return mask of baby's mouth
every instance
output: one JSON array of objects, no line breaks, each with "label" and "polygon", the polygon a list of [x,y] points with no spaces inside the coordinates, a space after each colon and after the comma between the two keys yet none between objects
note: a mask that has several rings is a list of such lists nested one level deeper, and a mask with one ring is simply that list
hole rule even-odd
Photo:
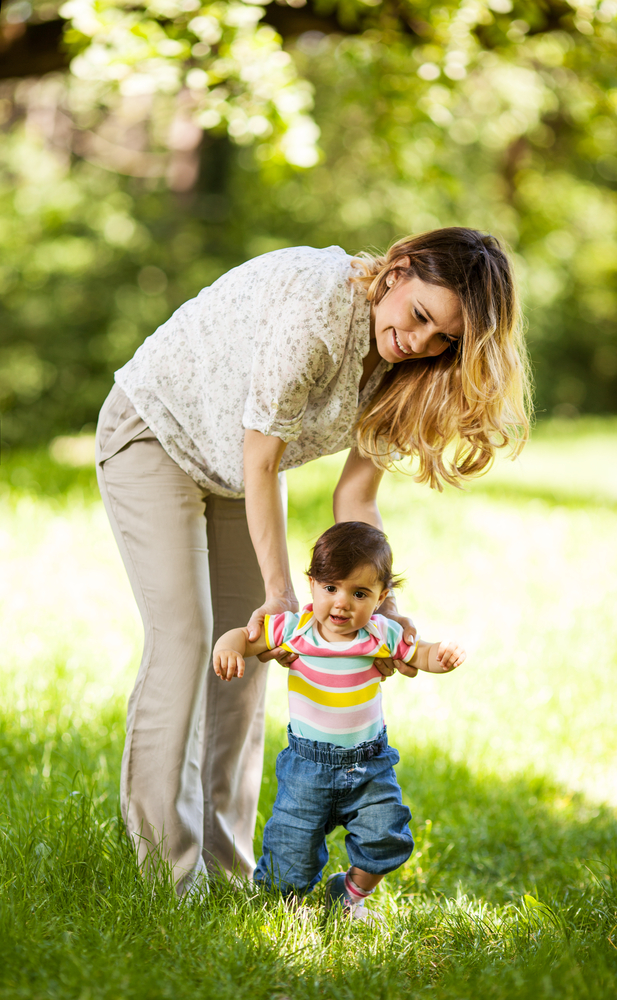
[{"label": "baby's mouth", "polygon": [[339,616],[332,614],[330,616],[331,621],[336,624],[342,624],[346,623],[349,619],[342,616]]}]

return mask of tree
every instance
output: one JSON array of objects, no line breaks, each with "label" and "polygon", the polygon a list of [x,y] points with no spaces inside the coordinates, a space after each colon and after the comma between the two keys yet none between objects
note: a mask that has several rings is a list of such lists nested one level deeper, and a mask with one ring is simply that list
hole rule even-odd
[{"label": "tree", "polygon": [[[119,5],[72,0],[62,8],[73,57],[71,73],[4,85],[7,142],[2,146],[5,314],[3,326],[5,435],[16,442],[92,421],[113,371],[172,308],[226,268],[258,252],[293,242],[340,243],[353,252],[367,245],[382,245],[403,232],[458,222],[497,230],[514,246],[525,290],[540,409],[614,411],[617,397],[616,260],[616,39],[613,0],[604,0],[598,8],[491,0],[492,6],[470,0],[442,5],[363,3],[358,0],[296,8],[235,2]],[[273,28],[276,20],[287,34],[285,41]]]}]

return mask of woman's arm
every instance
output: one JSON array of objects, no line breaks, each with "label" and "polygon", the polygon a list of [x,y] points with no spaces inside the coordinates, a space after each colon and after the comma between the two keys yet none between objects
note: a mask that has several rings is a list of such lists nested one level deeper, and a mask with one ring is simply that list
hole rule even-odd
[{"label": "woman's arm", "polygon": [[[383,470],[378,469],[370,459],[361,457],[356,449],[352,449],[349,455],[334,493],[333,507],[336,522],[353,520],[362,521],[383,530],[383,524],[377,503],[378,489],[383,476]],[[415,640],[417,631],[412,620],[399,614],[393,593],[379,607],[379,613],[398,622],[404,628],[404,640],[411,645]],[[383,659],[375,661],[375,665],[385,677],[394,673],[395,666],[409,676],[416,676],[417,668],[397,660]]]},{"label": "woman's arm", "polygon": [[383,470],[378,469],[370,460],[360,456],[356,450],[351,449],[338,483],[334,491],[333,504],[335,521],[361,521],[383,530],[383,524],[377,504],[377,496],[379,485],[383,476]]},{"label": "woman's arm", "polygon": [[287,444],[277,436],[267,436],[256,430],[246,430],[244,441],[244,471],[247,519],[250,534],[264,581],[266,593],[265,603],[254,611],[248,624],[248,638],[254,641],[260,635],[265,615],[298,610],[298,604],[292,582],[286,543],[285,520],[278,479],[279,465]]}]

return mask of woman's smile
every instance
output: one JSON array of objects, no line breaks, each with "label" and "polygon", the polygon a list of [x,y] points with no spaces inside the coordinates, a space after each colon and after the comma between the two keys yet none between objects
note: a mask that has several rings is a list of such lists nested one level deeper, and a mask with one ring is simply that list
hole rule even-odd
[{"label": "woman's smile", "polygon": [[413,356],[413,352],[403,347],[397,331],[396,329],[393,329],[393,337],[395,342],[394,349],[399,351],[402,357],[409,357]]}]

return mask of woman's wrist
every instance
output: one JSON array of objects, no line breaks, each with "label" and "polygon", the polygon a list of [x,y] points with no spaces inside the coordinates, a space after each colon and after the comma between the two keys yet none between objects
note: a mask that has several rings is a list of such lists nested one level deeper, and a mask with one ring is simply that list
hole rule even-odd
[{"label": "woman's wrist", "polygon": [[280,576],[277,581],[271,583],[265,582],[266,600],[273,600],[280,599],[295,598],[295,593],[293,584],[290,579],[289,582],[281,581]]},{"label": "woman's wrist", "polygon": [[283,590],[279,589],[267,590],[266,593],[265,604],[270,605],[277,605],[288,608],[290,610],[295,610],[298,606],[298,601],[293,588]]}]

